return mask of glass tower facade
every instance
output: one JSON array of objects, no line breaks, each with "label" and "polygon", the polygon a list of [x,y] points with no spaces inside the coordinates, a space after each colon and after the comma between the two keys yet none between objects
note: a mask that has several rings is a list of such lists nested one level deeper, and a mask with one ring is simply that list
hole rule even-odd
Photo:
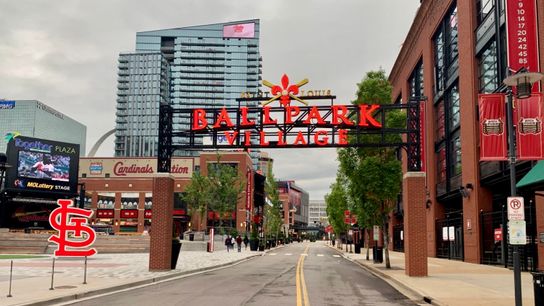
[{"label": "glass tower facade", "polygon": [[[56,141],[78,144],[80,145],[80,154],[84,157],[86,150],[86,126],[58,111],[36,100],[0,100],[0,134],[2,138],[9,133],[20,133],[21,136],[25,136]],[[0,141],[0,152],[5,153],[7,148],[7,141]]]},{"label": "glass tower facade", "polygon": [[[259,50],[259,39],[260,27],[258,19],[151,31],[138,32],[136,36],[136,51],[133,55],[152,52],[160,53],[168,64],[169,76],[169,102],[174,108],[233,107],[239,107],[236,99],[240,97],[243,92],[257,94],[261,77],[261,58]],[[156,141],[158,133],[157,124],[149,127],[146,133],[147,137],[154,139],[152,149],[137,152],[124,149],[120,146],[116,152],[116,156],[156,156]],[[189,129],[189,118],[175,116],[173,130]],[[127,127],[124,133],[126,137],[135,132],[134,128]],[[190,156],[193,152],[175,152],[173,155]],[[173,144],[183,144],[183,139],[173,138]],[[258,160],[258,155],[256,151],[252,156],[256,165]],[[134,104],[128,101],[127,110],[134,108]],[[156,113],[150,114],[157,120],[158,108]],[[247,106],[257,106],[256,102]],[[138,129],[145,129],[139,125]]]},{"label": "glass tower facade", "polygon": [[140,52],[136,53],[121,53],[118,62],[118,84],[116,114],[115,151],[115,156],[157,156],[159,107],[160,103],[169,103],[170,99],[169,86],[170,65],[161,52]]}]

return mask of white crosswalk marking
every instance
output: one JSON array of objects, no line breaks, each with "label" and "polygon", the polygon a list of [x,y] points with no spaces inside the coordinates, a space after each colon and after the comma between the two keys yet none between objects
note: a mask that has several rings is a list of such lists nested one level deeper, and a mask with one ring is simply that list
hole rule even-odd
[{"label": "white crosswalk marking", "polygon": [[333,257],[342,257],[339,255],[333,255]]},{"label": "white crosswalk marking", "polygon": [[269,256],[273,256],[277,255],[277,253],[270,253]]},{"label": "white crosswalk marking", "polygon": [[285,253],[286,256],[291,256],[293,254],[289,253]]},{"label": "white crosswalk marking", "polygon": [[325,255],[321,254],[317,254],[318,257],[323,257]]},{"label": "white crosswalk marking", "polygon": [[302,253],[301,256],[308,256],[308,254],[304,253]]}]

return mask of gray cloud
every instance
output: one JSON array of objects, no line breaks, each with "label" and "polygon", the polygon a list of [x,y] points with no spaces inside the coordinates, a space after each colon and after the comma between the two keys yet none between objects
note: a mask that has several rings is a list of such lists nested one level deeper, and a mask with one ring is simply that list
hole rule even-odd
[{"label": "gray cloud", "polygon": [[[261,50],[263,58],[263,78],[276,83],[284,72],[294,80],[309,77],[308,89],[331,89],[337,96],[337,103],[347,103],[353,99],[357,84],[367,71],[382,67],[388,71],[392,65],[419,5],[418,0],[329,0],[265,1],[243,0],[234,1],[220,0],[150,1],[138,0],[98,1],[66,0],[58,1],[0,0],[0,98],[15,99],[37,99],[88,126],[87,149],[104,133],[114,127],[115,113],[117,56],[119,52],[134,50],[135,33],[139,31],[256,18],[261,19]],[[275,160],[275,174],[277,178],[295,179],[299,185],[309,191],[312,199],[321,199],[335,178],[337,164],[335,150],[275,150],[270,152]],[[113,152],[113,140],[109,139],[99,152],[100,156],[111,156]]]}]

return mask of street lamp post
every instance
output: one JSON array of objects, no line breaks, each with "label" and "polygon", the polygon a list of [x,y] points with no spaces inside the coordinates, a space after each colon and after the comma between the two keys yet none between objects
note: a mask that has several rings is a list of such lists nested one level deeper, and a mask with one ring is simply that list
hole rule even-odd
[{"label": "street lamp post", "polygon": [[[515,152],[516,139],[514,127],[513,108],[513,95],[512,88],[516,86],[518,99],[524,99],[530,97],[531,95],[533,83],[537,82],[542,79],[544,75],[540,73],[530,72],[522,72],[510,76],[503,80],[503,83],[508,86],[507,93],[507,111],[508,147],[508,156],[510,176],[510,193],[511,197],[515,197],[517,193],[516,186],[516,171],[515,167],[516,161],[516,150]],[[522,306],[521,275],[520,262],[518,245],[512,245],[513,249],[514,282],[515,296],[515,306]]]}]

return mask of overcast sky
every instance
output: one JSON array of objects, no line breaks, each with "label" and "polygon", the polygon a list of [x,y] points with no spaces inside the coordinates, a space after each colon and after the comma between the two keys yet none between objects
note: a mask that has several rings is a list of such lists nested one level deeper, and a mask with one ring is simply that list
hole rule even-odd
[{"label": "overcast sky", "polygon": [[[0,0],[0,99],[37,99],[87,126],[87,152],[104,132],[114,128],[118,53],[125,51],[135,51],[135,32],[248,19],[260,19],[260,49],[263,60],[263,78],[277,84],[282,74],[287,73],[292,81],[307,78],[311,82],[302,89],[330,89],[337,97],[336,104],[346,104],[354,99],[357,84],[367,71],[382,68],[389,73],[419,6],[419,0],[201,0],[138,1],[134,0],[52,1]],[[305,149],[291,150],[279,149],[269,151],[274,159],[274,171],[276,178],[293,179],[310,194],[311,199],[322,200],[335,178],[337,166],[335,149]],[[96,156],[106,157],[113,156],[113,137],[109,137]]]}]

